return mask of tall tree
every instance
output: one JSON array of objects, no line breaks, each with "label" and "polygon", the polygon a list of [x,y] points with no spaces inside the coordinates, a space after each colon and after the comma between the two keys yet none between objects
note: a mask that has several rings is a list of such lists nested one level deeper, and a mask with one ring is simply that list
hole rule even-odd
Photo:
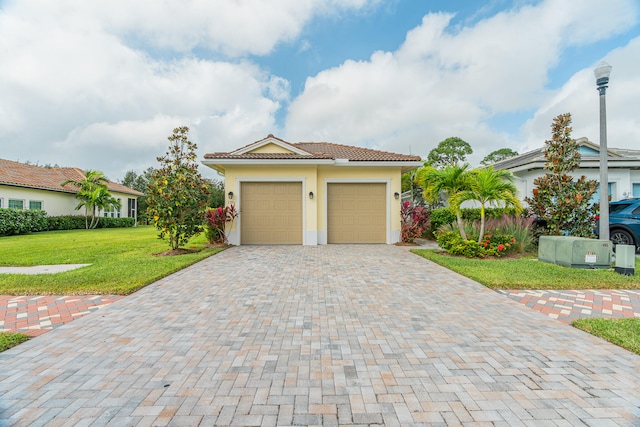
[{"label": "tall tree", "polygon": [[545,175],[534,180],[533,198],[528,196],[525,200],[529,205],[534,214],[546,221],[546,234],[557,235],[567,234],[579,237],[588,237],[592,235],[592,228],[598,207],[598,203],[591,203],[591,199],[598,186],[598,182],[594,180],[588,180],[583,176],[576,180],[569,174],[577,169],[580,165],[581,158],[576,140],[571,138],[571,113],[565,113],[554,118],[552,125],[552,139],[545,141],[545,167],[547,171]]},{"label": "tall tree", "polygon": [[221,207],[225,206],[224,181],[205,179],[208,185],[208,188],[210,193],[208,201],[208,206],[214,208]]},{"label": "tall tree", "polygon": [[[449,165],[440,170],[433,167],[427,167],[421,170],[418,179],[424,189],[423,196],[428,203],[433,204],[438,202],[441,193],[446,193],[450,201],[458,192],[467,191],[472,183],[472,174],[467,170],[469,166],[467,163],[461,166],[457,165]],[[456,216],[459,230],[462,237],[466,240],[466,235],[459,205],[453,205],[450,203],[449,207]]]},{"label": "tall tree", "polygon": [[76,197],[79,202],[75,209],[78,210],[83,207],[85,208],[85,229],[93,229],[98,225],[100,216],[96,215],[101,210],[108,210],[114,207],[120,209],[120,202],[111,196],[107,186],[108,180],[101,171],[93,170],[85,171],[84,177],[79,180],[70,179],[65,181],[60,185],[63,187],[68,184],[72,184],[78,190]]},{"label": "tall tree", "polygon": [[459,209],[460,205],[465,201],[478,201],[481,205],[480,210],[481,218],[478,242],[481,243],[484,237],[485,225],[485,210],[487,205],[495,204],[500,207],[514,207],[518,213],[522,210],[521,203],[517,196],[517,190],[512,181],[513,177],[511,173],[505,170],[494,170],[492,166],[477,170],[471,172],[472,177],[467,188],[454,194],[449,200],[451,205]]},{"label": "tall tree", "polygon": [[173,134],[169,137],[169,147],[164,156],[157,159],[161,167],[155,171],[149,184],[147,201],[148,205],[147,212],[158,230],[160,239],[168,238],[171,249],[175,250],[186,244],[190,238],[201,232],[205,217],[205,211],[209,194],[206,181],[200,175],[196,161],[196,145],[188,139],[189,127],[183,126],[173,130]]},{"label": "tall tree", "polygon": [[438,169],[441,169],[447,166],[456,166],[465,162],[466,156],[472,154],[473,151],[470,145],[465,141],[458,137],[449,137],[439,143],[437,147],[433,149],[429,152],[425,166],[432,166]]},{"label": "tall tree", "polygon": [[485,166],[488,166],[494,163],[514,157],[518,155],[517,152],[509,148],[502,148],[492,152],[485,157],[480,163]]}]

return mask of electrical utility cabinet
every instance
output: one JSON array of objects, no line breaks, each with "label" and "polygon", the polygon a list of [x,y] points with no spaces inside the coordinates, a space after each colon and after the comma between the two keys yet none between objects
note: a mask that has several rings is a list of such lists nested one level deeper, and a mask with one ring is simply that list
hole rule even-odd
[{"label": "electrical utility cabinet", "polygon": [[577,237],[563,236],[541,236],[539,242],[539,248],[538,257],[539,261],[554,263],[558,265],[574,268],[595,269],[607,269],[611,268],[611,263],[612,243],[609,241]]}]

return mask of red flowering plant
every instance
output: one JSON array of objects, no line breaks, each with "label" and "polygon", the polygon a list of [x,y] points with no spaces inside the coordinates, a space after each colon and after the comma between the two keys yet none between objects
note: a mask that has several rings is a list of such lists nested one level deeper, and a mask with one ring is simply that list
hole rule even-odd
[{"label": "red flowering plant", "polygon": [[429,211],[425,208],[421,206],[414,206],[408,201],[404,201],[401,206],[401,239],[402,243],[413,243],[414,240],[422,235],[424,231],[429,227],[430,221]]},{"label": "red flowering plant", "polygon": [[467,239],[463,239],[458,232],[444,231],[437,234],[437,241],[440,247],[452,255],[460,255],[472,258],[476,257],[483,258],[489,256],[500,257],[513,250],[516,240],[513,235],[506,234],[495,231],[494,232],[485,234],[483,239],[479,239],[468,233]]},{"label": "red flowering plant", "polygon": [[238,212],[233,204],[225,207],[210,208],[206,210],[205,234],[209,242],[213,244],[224,244],[228,243],[227,232],[227,227],[231,225],[238,215]]}]

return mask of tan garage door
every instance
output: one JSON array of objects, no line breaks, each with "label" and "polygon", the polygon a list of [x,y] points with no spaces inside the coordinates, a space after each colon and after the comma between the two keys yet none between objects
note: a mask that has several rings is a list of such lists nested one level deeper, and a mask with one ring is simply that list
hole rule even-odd
[{"label": "tan garage door", "polygon": [[302,244],[302,184],[298,182],[263,182],[259,183],[247,182],[241,184],[240,216],[241,238],[241,244]]},{"label": "tan garage door", "polygon": [[327,224],[328,234],[328,243],[386,243],[386,183],[331,183],[328,186],[328,204],[327,208],[328,214]]}]

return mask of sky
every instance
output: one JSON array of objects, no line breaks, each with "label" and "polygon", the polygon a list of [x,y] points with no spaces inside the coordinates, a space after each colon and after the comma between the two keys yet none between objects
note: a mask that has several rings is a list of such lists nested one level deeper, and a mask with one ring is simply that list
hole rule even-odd
[{"label": "sky", "polygon": [[[467,159],[474,166],[495,149],[510,148],[520,153],[544,146],[553,117],[570,111],[573,118],[573,137],[599,142],[599,103],[593,70],[602,59],[613,66],[607,97],[608,147],[640,149],[640,2],[636,0],[537,0],[163,0],[95,0],[0,0],[0,159],[101,170],[113,181],[121,180],[129,169],[139,173],[158,164],[156,157],[165,154],[173,128],[189,126],[191,140],[197,144],[200,161],[205,153],[234,150],[272,134],[289,142],[323,141],[426,157],[442,140],[456,135],[469,143],[474,151]],[[199,169],[206,178],[220,178],[203,164]]]}]

